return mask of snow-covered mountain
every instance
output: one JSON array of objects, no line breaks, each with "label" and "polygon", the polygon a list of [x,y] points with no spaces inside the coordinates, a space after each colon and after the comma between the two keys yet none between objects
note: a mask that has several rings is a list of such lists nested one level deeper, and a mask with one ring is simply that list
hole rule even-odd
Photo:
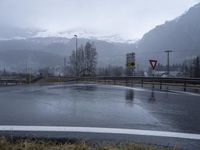
[{"label": "snow-covered mountain", "polygon": [[[37,29],[26,29],[14,27],[0,27],[0,33],[1,31],[0,40],[15,40],[30,39],[34,39],[51,38],[52,41],[53,39],[55,40],[51,42],[66,42],[66,39],[71,39],[75,36],[73,35],[78,35],[78,38],[94,40],[99,40],[108,42],[113,43],[133,43],[137,40],[135,39],[128,39],[122,38],[122,36],[118,34],[114,34],[102,33],[101,34],[97,32],[84,30],[85,29],[76,29],[65,31],[52,31]],[[65,39],[64,40],[64,41],[61,40]]]},{"label": "snow-covered mountain", "polygon": [[96,32],[81,30],[71,30],[67,31],[57,32],[46,31],[42,31],[37,33],[34,37],[61,37],[70,39],[74,37],[74,35],[78,35],[79,38],[83,38],[93,40],[98,40],[114,43],[133,43],[137,40],[126,39],[122,38],[123,37],[118,34],[109,34],[111,35],[105,34],[100,34]]}]

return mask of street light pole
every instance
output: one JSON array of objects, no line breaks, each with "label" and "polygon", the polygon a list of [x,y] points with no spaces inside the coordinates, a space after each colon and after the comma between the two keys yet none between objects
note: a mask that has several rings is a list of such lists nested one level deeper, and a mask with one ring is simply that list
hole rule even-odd
[{"label": "street light pole", "polygon": [[77,39],[78,41],[78,36],[76,35],[74,35],[76,41],[75,50],[75,63],[76,67],[75,65],[76,69],[75,67],[75,73],[77,77],[77,51],[78,43]]},{"label": "street light pole", "polygon": [[171,52],[173,51],[171,50],[166,50],[165,53],[167,53],[167,74],[168,78],[170,74],[170,61],[169,57]]}]

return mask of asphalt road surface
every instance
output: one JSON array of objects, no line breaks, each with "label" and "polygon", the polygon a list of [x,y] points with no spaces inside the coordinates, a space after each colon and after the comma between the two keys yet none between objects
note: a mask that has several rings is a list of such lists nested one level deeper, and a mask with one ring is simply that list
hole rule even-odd
[{"label": "asphalt road surface", "polygon": [[137,88],[131,88],[119,86],[90,84],[57,84],[53,85],[41,85],[24,86],[0,87],[0,134],[4,135],[12,133],[17,136],[26,135],[53,137],[79,138],[99,140],[126,141],[131,141],[139,143],[164,145],[165,146],[172,146],[176,145],[181,148],[190,149],[200,149],[200,94],[196,93],[187,93],[175,91],[166,92]]}]

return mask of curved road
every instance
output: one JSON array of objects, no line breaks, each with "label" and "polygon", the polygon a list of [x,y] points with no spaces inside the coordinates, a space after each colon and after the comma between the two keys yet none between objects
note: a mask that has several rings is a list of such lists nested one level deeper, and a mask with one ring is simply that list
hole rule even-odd
[{"label": "curved road", "polygon": [[155,91],[138,88],[131,88],[119,86],[88,84],[72,84],[68,85],[62,84],[56,85],[42,85],[7,87],[0,88],[0,131],[2,135],[10,134],[10,129],[15,136],[24,135],[56,137],[77,138],[84,138],[92,140],[103,140],[126,141],[130,141],[149,144],[155,144],[169,146],[177,145],[179,147],[189,149],[200,149],[200,94],[187,93],[174,91],[169,92]]}]

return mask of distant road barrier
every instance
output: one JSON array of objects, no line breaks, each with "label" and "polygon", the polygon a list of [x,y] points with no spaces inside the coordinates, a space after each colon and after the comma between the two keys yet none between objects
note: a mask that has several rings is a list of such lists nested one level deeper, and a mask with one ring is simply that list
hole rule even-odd
[{"label": "distant road barrier", "polygon": [[[85,77],[71,77],[51,76],[46,76],[48,77],[41,76],[37,76],[39,77],[32,78],[31,83],[36,83],[41,80],[43,79],[43,82],[49,82],[47,83],[56,82],[95,82],[107,84],[121,85],[132,86],[138,84],[142,87],[146,84],[151,84],[154,88],[154,85],[159,85],[160,89],[162,89],[163,85],[176,86],[180,86],[184,88],[184,90],[185,92],[187,87],[192,87],[199,88],[200,90],[200,78],[173,78],[153,77],[142,77],[138,76],[134,77],[115,77],[105,76]],[[11,78],[0,78],[0,85],[11,85],[26,84],[30,83],[26,80],[28,79],[22,78],[13,77]]]},{"label": "distant road barrier", "polygon": [[1,86],[14,85],[26,84],[27,82],[27,80],[25,79],[15,79],[13,78],[14,79],[9,78],[11,79],[7,79],[3,78],[5,79],[0,78],[0,84]]},{"label": "distant road barrier", "polygon": [[[154,88],[154,85],[159,85],[160,87],[161,90],[163,86],[163,85],[178,86],[182,86],[184,87],[184,91],[186,91],[186,88],[189,87],[195,87],[200,88],[200,78],[171,78],[153,77],[112,77],[102,76],[99,76],[95,77],[76,77],[78,78],[71,77],[71,78],[69,77],[67,81],[89,81],[98,82],[102,82],[106,84],[124,84],[128,86],[130,86],[136,84],[140,84],[142,88],[144,85],[145,84],[152,84]],[[66,81],[66,78],[65,79]]]}]

